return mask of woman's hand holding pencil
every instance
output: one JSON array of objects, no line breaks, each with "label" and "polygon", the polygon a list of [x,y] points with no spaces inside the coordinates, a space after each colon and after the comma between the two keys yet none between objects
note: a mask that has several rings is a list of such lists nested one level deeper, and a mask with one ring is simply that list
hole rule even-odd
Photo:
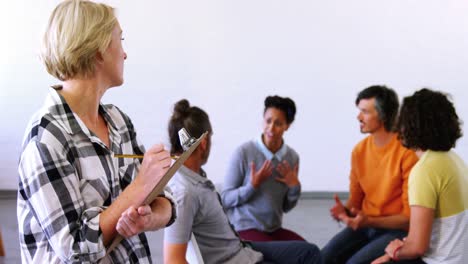
[{"label": "woman's hand holding pencil", "polygon": [[[155,183],[159,182],[165,174],[171,165],[172,161],[169,152],[165,149],[163,144],[156,144],[147,150],[145,154],[138,174],[135,180],[137,184],[142,185],[142,196],[145,197],[151,192],[154,187]],[[142,203],[144,199],[140,202]]]}]

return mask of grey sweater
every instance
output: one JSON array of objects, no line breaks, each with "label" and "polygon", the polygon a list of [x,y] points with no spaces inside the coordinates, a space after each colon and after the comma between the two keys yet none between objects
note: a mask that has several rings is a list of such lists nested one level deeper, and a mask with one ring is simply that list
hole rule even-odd
[{"label": "grey sweater", "polygon": [[279,175],[278,171],[274,169],[272,175],[256,189],[251,185],[250,168],[250,162],[254,162],[258,171],[266,160],[270,159],[274,168],[276,168],[277,164],[284,160],[288,161],[290,166],[293,167],[299,162],[299,156],[295,151],[284,143],[280,150],[275,153],[271,153],[265,146],[260,137],[260,139],[247,142],[237,148],[230,162],[227,173],[224,180],[224,184],[222,194],[222,201],[231,222],[237,231],[249,229],[255,229],[271,233],[282,226],[282,218],[283,212],[287,212],[295,206],[299,198],[301,189],[300,185],[289,188],[284,184],[275,180]]}]

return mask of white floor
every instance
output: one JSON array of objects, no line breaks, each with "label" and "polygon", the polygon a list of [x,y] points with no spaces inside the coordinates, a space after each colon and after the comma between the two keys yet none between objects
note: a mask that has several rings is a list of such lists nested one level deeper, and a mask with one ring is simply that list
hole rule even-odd
[{"label": "white floor", "polygon": [[[308,241],[314,243],[321,248],[334,234],[340,230],[337,222],[333,221],[329,215],[329,208],[333,205],[333,200],[329,199],[302,199],[294,209],[284,217],[284,227],[291,229],[303,236]],[[16,219],[16,200],[12,199],[0,199],[0,225],[6,253],[6,257],[0,257],[0,264],[5,263],[21,263],[18,238],[18,231]],[[155,263],[162,263],[162,251],[163,231],[148,233],[148,237],[153,258]]]}]

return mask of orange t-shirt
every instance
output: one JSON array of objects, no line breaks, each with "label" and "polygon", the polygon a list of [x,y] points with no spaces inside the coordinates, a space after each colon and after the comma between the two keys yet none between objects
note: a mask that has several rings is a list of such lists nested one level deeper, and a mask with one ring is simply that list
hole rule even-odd
[{"label": "orange t-shirt", "polygon": [[362,210],[365,215],[372,216],[386,216],[399,214],[403,214],[409,217],[410,213],[408,202],[408,179],[410,171],[413,166],[418,160],[417,156],[413,151],[403,147],[395,134],[389,143],[382,147],[375,146],[373,135],[368,136],[356,145],[352,152],[350,182],[350,196],[347,205],[348,208],[354,208]]}]

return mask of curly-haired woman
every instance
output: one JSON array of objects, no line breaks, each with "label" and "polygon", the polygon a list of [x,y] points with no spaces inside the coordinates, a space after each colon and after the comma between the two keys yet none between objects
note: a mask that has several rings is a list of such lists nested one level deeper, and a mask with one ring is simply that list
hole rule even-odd
[{"label": "curly-haired woman", "polygon": [[453,105],[445,94],[427,89],[423,89],[404,99],[398,124],[399,136],[405,146],[414,149],[420,158],[418,162],[412,169],[409,180],[409,202],[411,210],[410,225],[408,236],[405,240],[396,239],[387,246],[385,255],[372,263],[383,263],[389,261],[399,263],[465,263],[468,258],[468,168],[461,158],[452,150],[458,138],[462,136],[460,121]]}]

